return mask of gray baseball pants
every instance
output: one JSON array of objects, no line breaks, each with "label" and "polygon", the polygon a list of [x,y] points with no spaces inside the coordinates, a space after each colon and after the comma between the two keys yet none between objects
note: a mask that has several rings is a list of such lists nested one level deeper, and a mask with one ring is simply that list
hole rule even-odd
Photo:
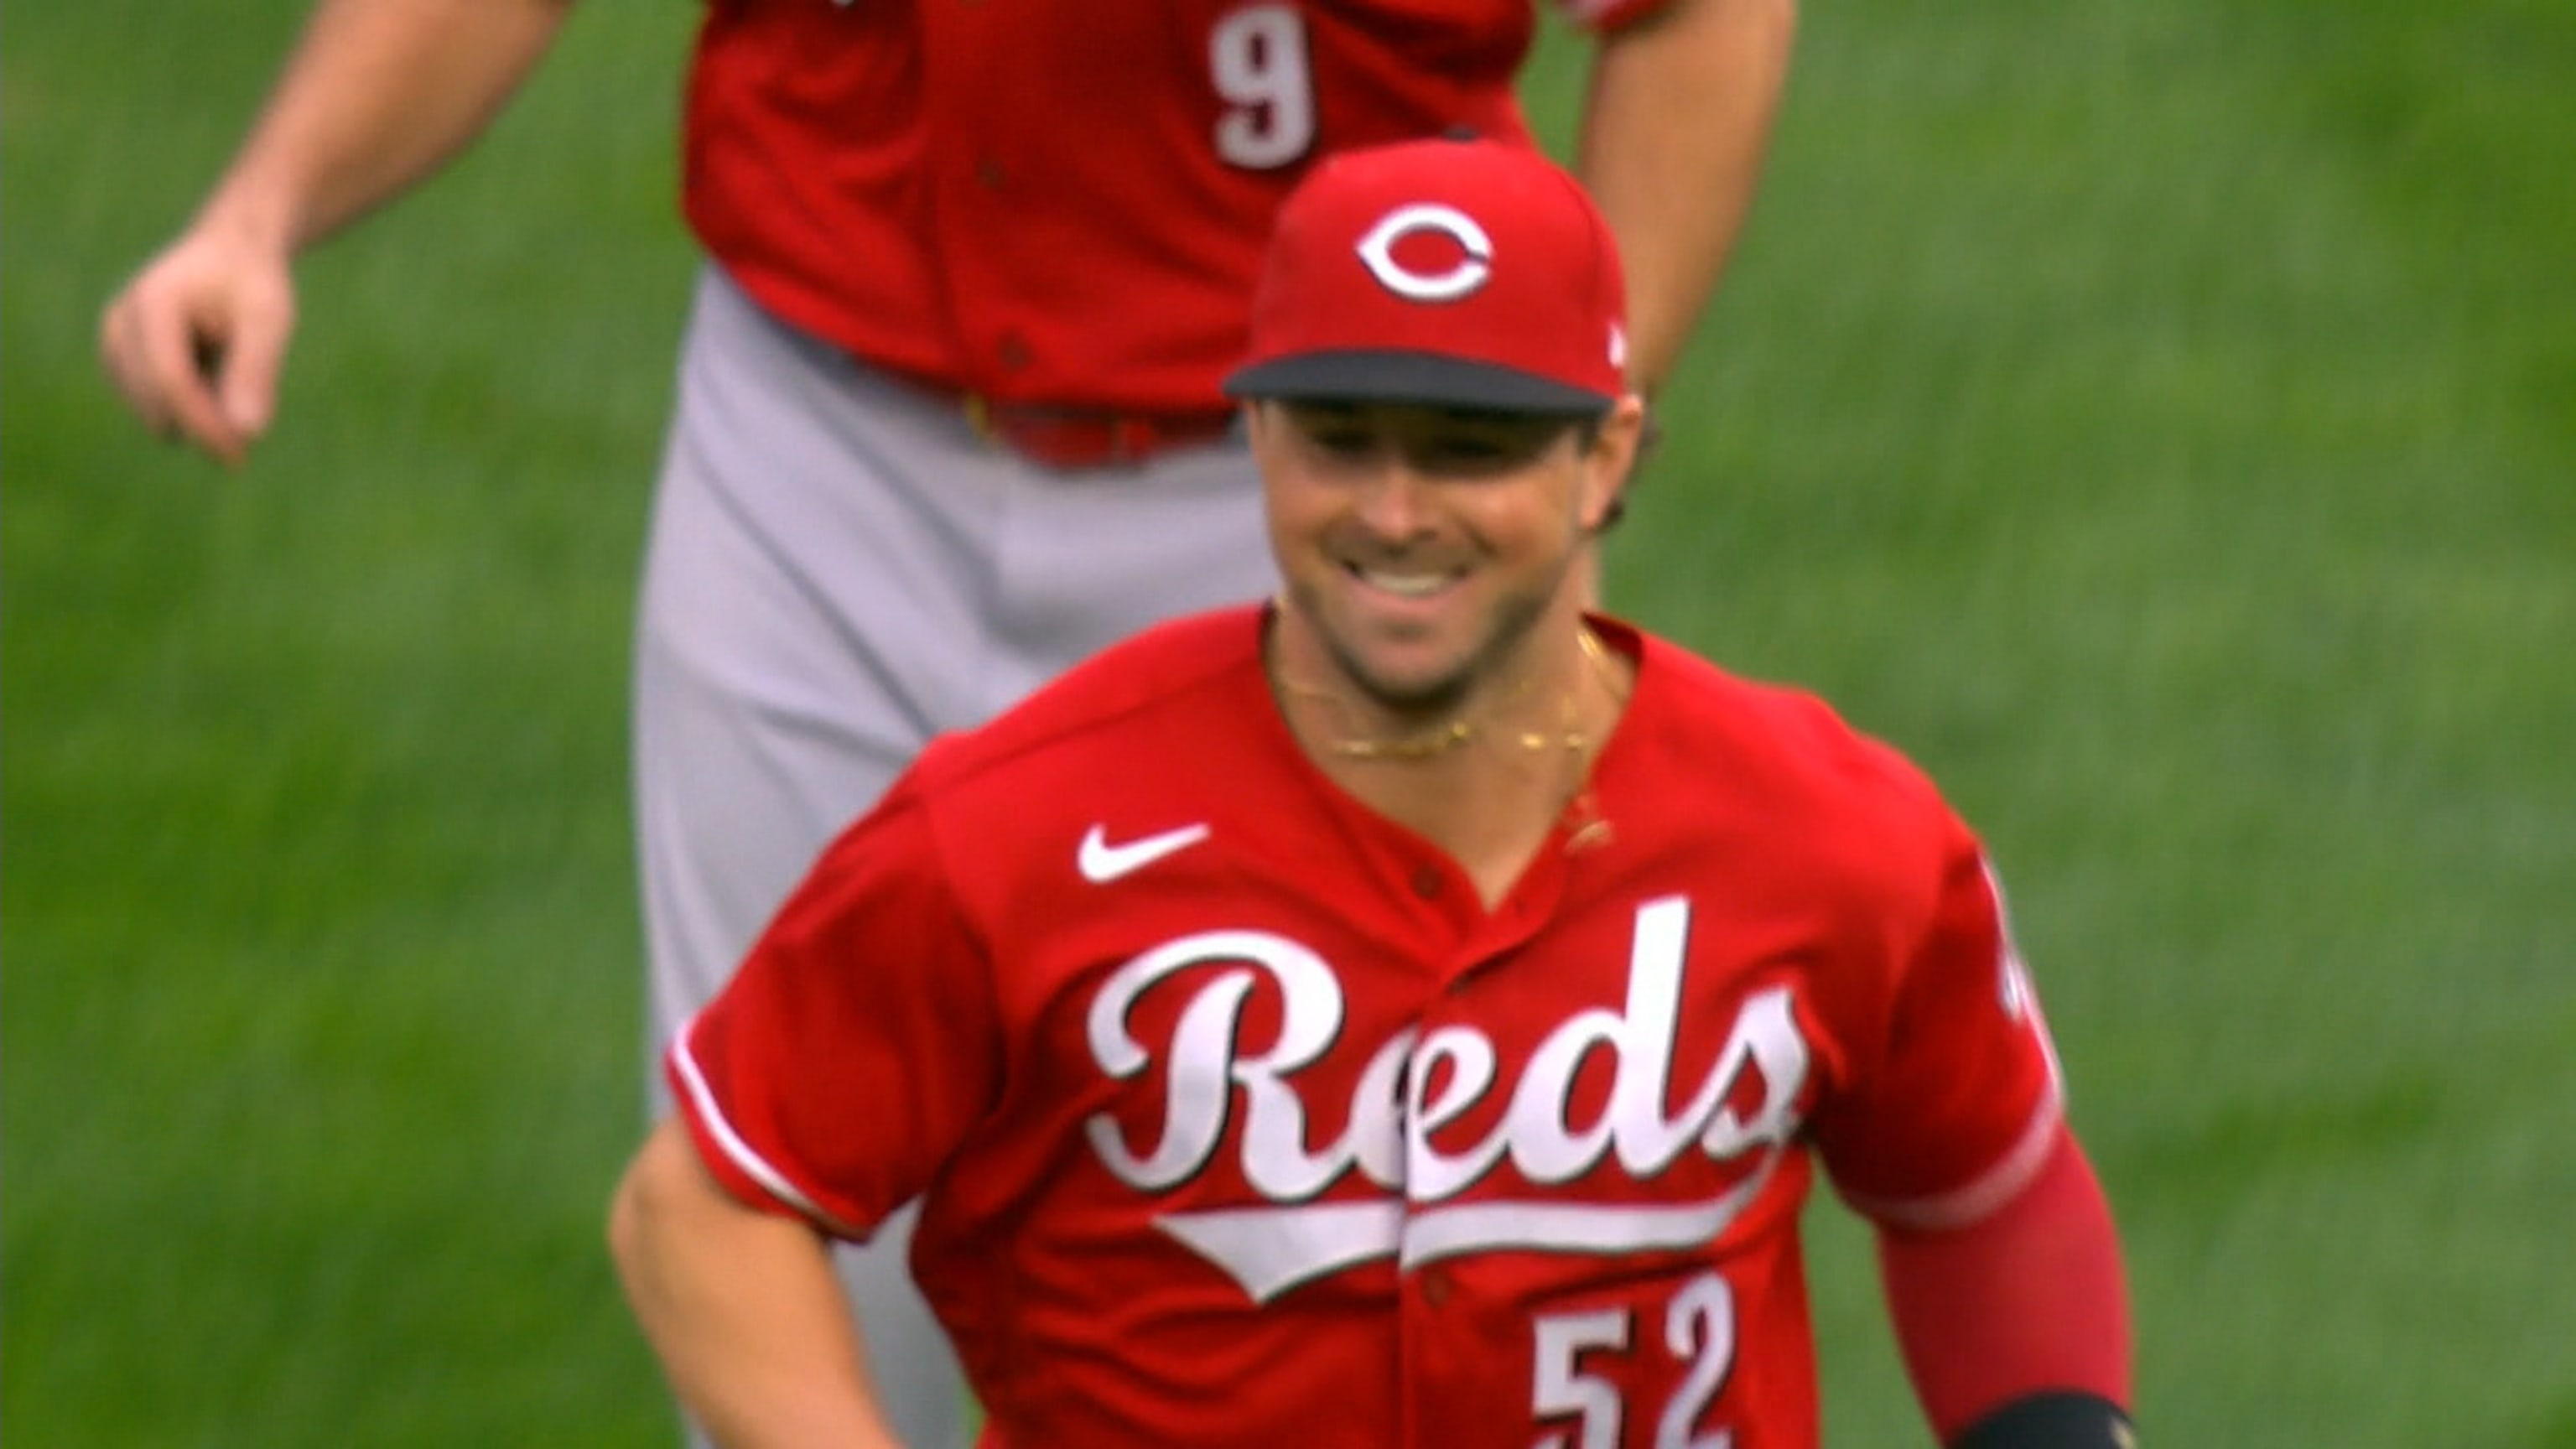
[{"label": "gray baseball pants", "polygon": [[[657,1055],[679,1024],[715,993],[826,842],[875,801],[933,734],[977,725],[1081,657],[1167,616],[1263,596],[1276,588],[1252,466],[1239,439],[1162,454],[1141,466],[1058,473],[1022,459],[975,433],[958,406],[905,385],[767,316],[712,265],[701,275],[682,351],[675,414],[657,488],[637,626],[634,699],[635,801],[649,954],[650,1094],[656,1116],[668,1110]],[[911,1449],[963,1449],[971,1440],[966,1397],[954,1358],[907,1273],[911,1208],[864,1246],[841,1254],[882,1394]]]}]

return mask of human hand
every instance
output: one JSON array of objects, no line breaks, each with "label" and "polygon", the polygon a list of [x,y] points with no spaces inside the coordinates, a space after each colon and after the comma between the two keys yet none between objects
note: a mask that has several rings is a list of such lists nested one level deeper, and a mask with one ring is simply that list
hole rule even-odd
[{"label": "human hand", "polygon": [[295,297],[286,251],[201,223],[150,260],[104,308],[100,329],[101,362],[131,410],[159,436],[188,441],[228,467],[239,467],[272,418],[279,372],[295,320]]}]

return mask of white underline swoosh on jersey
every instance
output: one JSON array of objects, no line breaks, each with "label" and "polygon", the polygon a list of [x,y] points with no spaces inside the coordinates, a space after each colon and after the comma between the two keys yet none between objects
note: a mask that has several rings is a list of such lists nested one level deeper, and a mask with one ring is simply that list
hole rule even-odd
[{"label": "white underline swoosh on jersey", "polygon": [[1097,885],[1111,882],[1176,852],[1207,839],[1211,827],[1202,822],[1115,844],[1107,840],[1105,827],[1095,823],[1081,840],[1077,855],[1077,867],[1086,880]]},{"label": "white underline swoosh on jersey", "polygon": [[1266,1303],[1291,1288],[1375,1260],[1392,1257],[1405,1269],[1481,1251],[1514,1251],[1609,1256],[1706,1246],[1727,1231],[1761,1194],[1780,1158],[1775,1152],[1754,1175],[1713,1200],[1673,1204],[1588,1204],[1506,1201],[1416,1207],[1410,1214],[1398,1199],[1168,1213],[1155,1219],[1155,1226],[1233,1279],[1255,1303]]},{"label": "white underline swoosh on jersey", "polygon": [[1234,1279],[1255,1303],[1264,1303],[1298,1284],[1399,1253],[1404,1225],[1404,1205],[1396,1199],[1271,1208],[1242,1208],[1166,1214],[1154,1220],[1158,1228]]}]

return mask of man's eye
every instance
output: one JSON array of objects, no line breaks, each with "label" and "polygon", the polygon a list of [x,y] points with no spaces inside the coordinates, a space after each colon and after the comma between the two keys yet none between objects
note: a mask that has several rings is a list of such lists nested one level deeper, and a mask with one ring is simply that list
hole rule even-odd
[{"label": "man's eye", "polygon": [[1525,441],[1516,437],[1464,435],[1440,439],[1428,446],[1423,453],[1425,465],[1447,471],[1460,472],[1490,471],[1512,466],[1527,458],[1533,450]]}]

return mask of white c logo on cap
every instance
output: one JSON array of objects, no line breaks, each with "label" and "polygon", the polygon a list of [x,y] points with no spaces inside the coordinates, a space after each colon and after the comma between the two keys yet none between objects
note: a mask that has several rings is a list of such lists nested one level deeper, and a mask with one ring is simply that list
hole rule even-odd
[{"label": "white c logo on cap", "polygon": [[[1481,287],[1490,274],[1493,248],[1487,233],[1475,220],[1452,207],[1434,203],[1416,203],[1397,208],[1377,222],[1355,248],[1366,267],[1385,287],[1411,300],[1429,302],[1451,301],[1469,294]],[[1393,247],[1405,237],[1420,231],[1435,231],[1450,237],[1464,252],[1459,262],[1448,270],[1432,276],[1407,269],[1393,257]]]}]

